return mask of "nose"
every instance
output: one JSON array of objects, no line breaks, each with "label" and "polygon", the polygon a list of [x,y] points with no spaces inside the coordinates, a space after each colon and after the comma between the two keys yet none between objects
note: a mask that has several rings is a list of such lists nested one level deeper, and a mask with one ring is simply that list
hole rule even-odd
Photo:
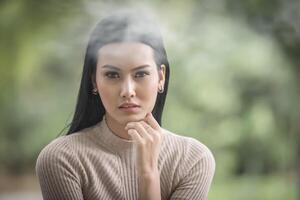
[{"label": "nose", "polygon": [[127,79],[123,81],[121,87],[121,91],[120,96],[123,98],[131,98],[135,96],[136,95],[135,92],[135,85],[132,79],[131,81],[131,78],[127,78]]}]

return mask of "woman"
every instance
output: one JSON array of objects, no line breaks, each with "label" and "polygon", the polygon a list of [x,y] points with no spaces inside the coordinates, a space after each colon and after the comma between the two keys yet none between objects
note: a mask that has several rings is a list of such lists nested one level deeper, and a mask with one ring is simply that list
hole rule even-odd
[{"label": "woman", "polygon": [[46,146],[41,152],[37,160],[36,169],[44,199],[62,199],[66,200],[83,199],[89,200],[102,199],[114,200],[125,199],[131,200],[138,199],[156,200],[163,199],[206,199],[213,177],[215,169],[215,161],[213,155],[207,147],[195,139],[177,135],[161,127],[161,119],[168,87],[169,75],[169,65],[162,39],[155,25],[147,18],[127,13],[119,13],[105,18],[98,24],[91,35],[86,52],[80,88],[74,117],[67,135],[59,137]]}]

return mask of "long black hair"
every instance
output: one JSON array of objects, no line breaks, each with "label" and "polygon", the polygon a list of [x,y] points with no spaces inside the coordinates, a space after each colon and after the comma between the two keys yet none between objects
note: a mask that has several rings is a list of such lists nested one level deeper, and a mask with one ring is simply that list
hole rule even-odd
[{"label": "long black hair", "polygon": [[155,62],[159,70],[161,65],[165,65],[165,76],[164,93],[158,93],[155,105],[152,111],[154,117],[160,125],[164,106],[168,89],[169,75],[169,64],[166,52],[160,32],[157,25],[148,17],[135,14],[131,12],[120,12],[109,16],[101,20],[96,26],[92,32],[89,40],[85,56],[81,81],[75,112],[67,134],[71,134],[80,130],[94,125],[100,121],[105,113],[105,109],[102,103],[100,96],[92,94],[93,85],[92,80],[92,76],[95,77],[98,55],[99,49],[106,44],[120,42],[140,42],[149,46],[153,49]]}]

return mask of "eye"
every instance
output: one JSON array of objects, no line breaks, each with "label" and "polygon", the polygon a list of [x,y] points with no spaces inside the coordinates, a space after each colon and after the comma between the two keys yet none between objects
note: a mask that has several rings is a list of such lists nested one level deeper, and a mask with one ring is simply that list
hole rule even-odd
[{"label": "eye", "polygon": [[135,76],[136,78],[140,78],[145,76],[150,74],[148,73],[150,72],[144,71],[140,71],[136,73]]},{"label": "eye", "polygon": [[111,79],[118,78],[119,78],[119,74],[116,72],[107,72],[106,71],[105,76]]}]

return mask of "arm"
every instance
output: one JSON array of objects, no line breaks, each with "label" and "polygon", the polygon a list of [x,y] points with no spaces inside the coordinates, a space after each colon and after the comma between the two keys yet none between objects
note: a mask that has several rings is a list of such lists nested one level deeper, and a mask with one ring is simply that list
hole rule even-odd
[{"label": "arm", "polygon": [[151,199],[155,200],[159,200],[161,199],[160,180],[160,175],[158,171],[159,170],[153,170],[153,172],[152,173],[144,174],[139,176],[139,199],[144,200],[151,200]]},{"label": "arm", "polygon": [[170,197],[170,200],[187,200],[191,199],[196,200],[205,200],[207,197],[212,180],[214,175],[215,169],[215,161],[213,156],[211,152],[207,149],[207,150],[196,163],[192,165],[189,169],[185,170],[187,172],[186,173],[174,190]]},{"label": "arm", "polygon": [[39,179],[40,186],[42,191],[43,199],[46,200],[69,200],[74,199],[79,200],[83,200],[83,195],[82,195],[80,179],[75,169],[77,161],[72,152],[67,146],[66,144],[53,145],[53,143],[43,149],[39,156],[37,160],[36,167],[36,172]]},{"label": "arm", "polygon": [[136,146],[137,155],[136,158],[138,172],[139,192],[139,199],[144,200],[161,200],[160,181],[160,175],[158,169],[158,158],[163,137],[161,133],[161,129],[159,125],[154,118],[151,113],[148,113],[144,120],[144,121],[128,123],[125,129],[128,130],[128,134],[130,135]]}]

